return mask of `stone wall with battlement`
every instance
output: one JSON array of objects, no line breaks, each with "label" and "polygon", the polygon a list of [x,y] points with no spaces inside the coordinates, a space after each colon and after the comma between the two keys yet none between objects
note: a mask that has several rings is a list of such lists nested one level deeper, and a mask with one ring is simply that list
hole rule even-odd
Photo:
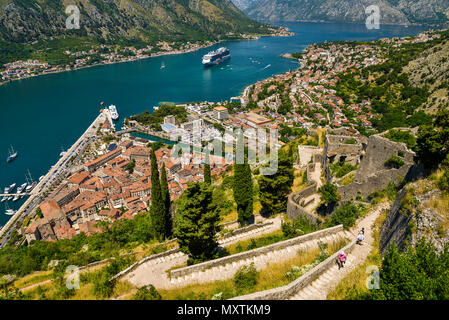
[{"label": "stone wall with battlement", "polygon": [[[352,182],[348,185],[338,187],[338,192],[340,193],[342,201],[348,201],[360,197],[365,198],[376,191],[383,190],[392,182],[397,185],[407,176],[414,165],[414,160],[415,153],[409,150],[404,143],[394,142],[380,135],[374,135],[369,138],[367,148],[364,156]],[[404,164],[399,169],[386,167],[384,163],[393,156],[397,156],[403,160]]]},{"label": "stone wall with battlement", "polygon": [[[230,299],[231,300],[285,300],[293,296],[334,265],[336,260],[338,256],[338,252],[337,252],[315,267],[294,281],[287,285],[280,287],[272,289],[237,297]],[[355,246],[355,241],[353,241],[341,250],[347,253],[353,252],[352,251]]]},{"label": "stone wall with battlement", "polygon": [[267,246],[236,254],[186,267],[173,270],[170,271],[171,278],[176,278],[192,274],[192,273],[199,272],[214,267],[223,266],[227,264],[256,257],[262,255],[298,244],[313,240],[322,238],[329,235],[336,234],[343,231],[343,225],[339,225],[334,227],[318,231],[294,238],[283,241]]}]

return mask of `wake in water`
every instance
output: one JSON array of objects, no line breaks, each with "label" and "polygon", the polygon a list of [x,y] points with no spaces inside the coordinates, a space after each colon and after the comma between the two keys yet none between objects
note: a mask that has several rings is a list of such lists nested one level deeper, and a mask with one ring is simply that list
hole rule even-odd
[{"label": "wake in water", "polygon": [[272,64],[267,64],[269,65],[265,66],[262,70],[269,68],[271,65]]}]

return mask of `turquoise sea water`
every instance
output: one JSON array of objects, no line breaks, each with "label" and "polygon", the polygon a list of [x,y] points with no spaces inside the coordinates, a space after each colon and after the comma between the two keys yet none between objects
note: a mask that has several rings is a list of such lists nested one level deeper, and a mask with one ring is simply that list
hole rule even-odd
[{"label": "turquoise sea water", "polygon": [[[281,53],[302,51],[307,45],[324,41],[343,40],[372,40],[386,37],[414,35],[426,29],[421,27],[381,26],[381,30],[367,30],[365,25],[309,23],[284,23],[297,34],[292,37],[263,37],[258,40],[226,42],[191,53],[153,58],[132,62],[100,66],[74,71],[36,77],[12,82],[0,87],[0,186],[2,193],[4,187],[15,182],[19,185],[25,182],[25,173],[28,168],[35,180],[45,173],[57,161],[62,148],[67,149],[85,130],[98,113],[101,100],[107,105],[116,104],[121,119],[116,127],[121,128],[123,118],[150,109],[162,101],[178,102],[201,101],[223,101],[240,94],[244,87],[259,80],[297,68],[297,63],[293,60],[281,58]],[[224,45],[230,49],[232,56],[231,60],[221,65],[205,69],[201,64],[201,58],[206,52]],[[6,164],[6,158],[10,144],[20,153],[15,161]],[[4,225],[9,217],[4,214],[4,202],[0,207],[0,224]],[[8,204],[17,209],[24,200]],[[162,61],[166,67],[161,69]]]}]

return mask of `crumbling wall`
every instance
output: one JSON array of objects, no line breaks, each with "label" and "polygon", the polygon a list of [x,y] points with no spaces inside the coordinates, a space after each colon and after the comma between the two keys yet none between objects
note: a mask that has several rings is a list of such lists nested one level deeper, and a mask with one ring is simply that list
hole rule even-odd
[{"label": "crumbling wall", "polygon": [[[348,201],[354,199],[358,196],[365,198],[376,191],[385,189],[392,182],[397,185],[407,176],[414,165],[414,160],[415,153],[409,150],[404,143],[394,142],[387,139],[379,135],[374,135],[369,138],[367,148],[364,156],[351,184],[338,187],[338,192],[340,193],[342,201]],[[399,169],[386,167],[384,163],[394,155],[402,159],[405,163]]]}]

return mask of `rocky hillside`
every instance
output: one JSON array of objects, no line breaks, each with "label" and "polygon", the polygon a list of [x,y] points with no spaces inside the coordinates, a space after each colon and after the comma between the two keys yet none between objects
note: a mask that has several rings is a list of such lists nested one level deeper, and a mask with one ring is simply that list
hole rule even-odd
[{"label": "rocky hillside", "polygon": [[430,95],[426,103],[422,108],[433,114],[439,107],[449,107],[449,72],[449,40],[445,39],[442,42],[422,52],[417,58],[410,62],[403,70],[407,74],[409,79],[413,86],[423,88],[426,86]]},{"label": "rocky hillside", "polygon": [[[365,12],[365,8],[371,5],[378,5],[381,12],[381,24],[439,24],[448,22],[449,6],[449,0],[257,0],[247,7],[241,6],[240,8],[252,18],[267,21],[312,21],[365,23],[367,16]],[[245,5],[249,0],[240,0],[235,2],[238,6],[242,1]]]},{"label": "rocky hillside", "polygon": [[[229,0],[0,0],[0,40],[17,43],[31,42],[42,39],[67,35],[90,36],[106,39],[117,37],[127,38],[132,37],[148,40],[156,39],[187,40],[216,39],[230,34],[251,33],[264,33],[268,30],[267,25],[256,22],[248,18]],[[80,11],[80,30],[67,30],[65,22],[67,18],[65,12],[66,6],[76,4]]]},{"label": "rocky hillside", "polygon": [[389,212],[386,220],[383,225],[380,235],[380,248],[382,255],[386,252],[389,245],[395,243],[399,249],[403,250],[410,246],[414,247],[421,238],[425,238],[433,243],[437,249],[441,250],[445,243],[449,242],[449,216],[448,212],[449,200],[449,196],[440,191],[432,179],[427,178],[419,180],[408,185],[399,192],[397,197]]}]

